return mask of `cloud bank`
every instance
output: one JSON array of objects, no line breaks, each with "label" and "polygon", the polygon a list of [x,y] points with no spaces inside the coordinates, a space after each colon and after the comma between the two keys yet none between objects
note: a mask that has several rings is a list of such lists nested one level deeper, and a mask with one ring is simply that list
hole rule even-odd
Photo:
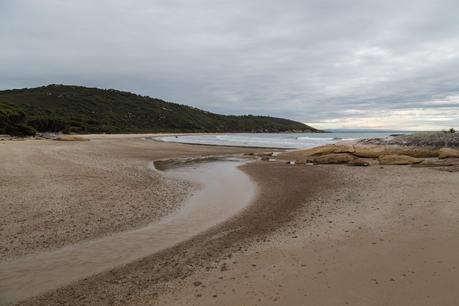
[{"label": "cloud bank", "polygon": [[0,89],[31,87],[54,83],[73,84],[125,90],[186,104],[225,114],[261,114],[291,118],[322,128],[360,128],[431,129],[459,127],[459,5],[457,1],[425,1],[421,0],[377,1],[367,0],[283,1],[263,0],[241,1],[200,0],[136,1],[108,0],[104,1],[22,0],[0,0]]}]

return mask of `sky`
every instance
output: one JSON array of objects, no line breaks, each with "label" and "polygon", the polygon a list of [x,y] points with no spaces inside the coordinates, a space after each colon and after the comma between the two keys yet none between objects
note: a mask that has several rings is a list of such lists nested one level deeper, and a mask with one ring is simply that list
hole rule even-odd
[{"label": "sky", "polygon": [[432,130],[459,127],[459,0],[385,0],[297,0],[166,0],[124,0],[0,0],[0,89],[33,87],[56,83],[124,90],[225,114],[256,114],[283,117],[304,122],[318,128],[363,128],[413,130]]}]

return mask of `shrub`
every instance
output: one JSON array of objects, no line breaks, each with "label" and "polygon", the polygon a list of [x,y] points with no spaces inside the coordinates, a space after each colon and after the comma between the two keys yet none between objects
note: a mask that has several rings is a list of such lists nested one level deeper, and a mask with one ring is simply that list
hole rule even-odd
[{"label": "shrub", "polygon": [[33,136],[36,134],[36,130],[32,127],[29,126],[25,124],[16,124],[14,125],[9,125],[5,128],[5,132],[10,135],[13,136],[21,136],[19,137],[28,136]]}]

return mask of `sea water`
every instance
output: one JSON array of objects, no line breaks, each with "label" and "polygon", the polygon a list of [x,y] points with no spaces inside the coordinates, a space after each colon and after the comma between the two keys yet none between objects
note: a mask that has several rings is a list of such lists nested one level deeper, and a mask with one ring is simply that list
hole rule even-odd
[{"label": "sea water", "polygon": [[196,144],[221,145],[230,146],[264,147],[269,148],[290,148],[292,149],[313,147],[345,140],[354,140],[366,138],[379,138],[386,137],[392,134],[400,134],[408,132],[396,131],[335,131],[327,133],[241,133],[219,134],[186,135],[157,137],[160,141]]}]

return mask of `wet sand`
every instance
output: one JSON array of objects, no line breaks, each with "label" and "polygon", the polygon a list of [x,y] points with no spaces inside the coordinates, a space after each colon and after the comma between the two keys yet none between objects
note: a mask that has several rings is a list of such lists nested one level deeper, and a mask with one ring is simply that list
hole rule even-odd
[{"label": "wet sand", "polygon": [[17,259],[0,262],[0,304],[7,304],[35,296],[50,290],[55,289],[80,279],[135,261],[186,240],[230,218],[249,205],[255,196],[256,186],[245,173],[237,168],[248,161],[225,159],[196,164],[192,163],[164,172],[166,176],[171,178],[186,179],[199,184],[200,188],[187,198],[178,210],[158,221],[137,229],[114,234],[106,237],[79,243],[56,250],[22,257]]},{"label": "wet sand", "polygon": [[[241,167],[257,184],[259,192],[255,201],[241,213],[222,224],[177,245],[133,262],[87,278],[23,302],[24,305],[236,305],[454,305],[459,298],[457,280],[459,276],[458,216],[459,173],[396,166],[357,168],[345,166],[292,166],[276,162],[253,162]],[[146,142],[128,137],[122,141],[108,137],[77,144],[48,144],[42,143],[0,144],[1,157],[15,158],[23,163],[38,157],[45,161],[53,150],[70,154],[70,161],[78,155],[86,163],[74,169],[74,175],[86,172],[96,157],[99,165],[106,163],[110,172],[125,178],[124,192],[134,187],[126,169],[134,168],[140,173],[153,158],[241,152],[248,149],[210,147]],[[17,212],[26,218],[46,206],[40,202],[36,210],[26,205],[14,206],[18,199],[29,199],[30,193],[25,187],[23,196],[18,191],[19,185],[7,183],[10,215],[2,221],[2,236],[16,229],[10,216]],[[167,189],[170,197],[167,214],[175,210],[193,187],[184,182],[168,181],[162,177],[148,186],[178,186]],[[10,169],[9,176],[0,173],[1,187],[13,178],[18,182],[28,182],[28,177],[13,174],[24,168],[18,163],[11,166],[1,163],[2,168]],[[126,218],[127,229],[162,218],[156,215],[135,223],[121,201],[115,208]],[[37,178],[50,180],[53,175],[35,163],[27,162]],[[48,250],[46,246],[6,252],[5,258],[16,258],[25,252]],[[114,159],[127,168],[117,172],[112,168]],[[75,185],[74,181],[58,180],[60,188]],[[99,189],[104,185],[105,176],[92,181]],[[99,237],[106,235],[95,226],[87,226]],[[150,198],[148,193],[145,199],[134,198],[139,208]],[[110,233],[124,231],[123,227],[108,226]],[[67,162],[56,166],[59,171],[68,172]],[[72,244],[72,233],[62,237],[66,243]],[[17,239],[34,240],[27,234]],[[82,217],[78,230],[86,227]],[[19,230],[14,236],[24,235]],[[155,210],[152,206],[145,214]],[[18,212],[25,207],[28,212]],[[54,243],[50,249],[60,246]],[[97,205],[97,197],[92,204]]]},{"label": "wet sand", "polygon": [[252,152],[254,149],[246,149],[192,146],[162,143],[144,139],[145,135],[138,136],[126,135],[98,135],[88,142],[64,142],[40,140],[14,141],[0,141],[0,207],[2,214],[0,221],[0,260],[57,248],[143,226],[168,215],[178,207],[193,189],[193,184],[188,181],[168,178],[152,171],[152,162],[157,159]]},{"label": "wet sand", "polygon": [[[236,252],[229,258],[221,258],[218,264],[228,266],[226,271],[201,269],[185,280],[177,279],[168,285],[173,291],[163,294],[155,301],[156,305],[360,305],[456,305],[459,300],[459,243],[459,201],[459,177],[457,173],[447,173],[430,169],[419,169],[399,166],[359,168],[344,166],[320,166],[327,171],[331,168],[336,177],[326,192],[314,194],[308,201],[308,205],[303,205],[297,209],[293,220],[278,229],[265,241],[250,244],[242,253]],[[148,305],[147,298],[143,298],[137,305]]]}]

